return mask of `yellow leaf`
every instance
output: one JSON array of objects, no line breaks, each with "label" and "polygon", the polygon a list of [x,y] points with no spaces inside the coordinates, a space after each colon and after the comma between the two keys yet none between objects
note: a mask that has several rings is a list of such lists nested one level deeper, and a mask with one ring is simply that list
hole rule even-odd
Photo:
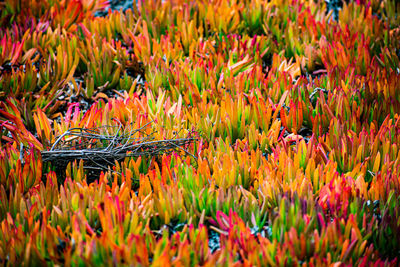
[{"label": "yellow leaf", "polygon": [[380,157],[380,152],[378,152],[374,162],[373,168],[373,172],[376,173],[378,172],[380,165],[380,163],[381,159],[380,161],[381,155]]}]

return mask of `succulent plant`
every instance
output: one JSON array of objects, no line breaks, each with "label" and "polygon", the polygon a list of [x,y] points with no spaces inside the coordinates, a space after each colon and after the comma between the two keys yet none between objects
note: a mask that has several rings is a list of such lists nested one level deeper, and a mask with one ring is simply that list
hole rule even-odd
[{"label": "succulent plant", "polygon": [[[399,4],[393,0],[343,1],[341,8],[331,11],[333,1],[278,0],[134,1],[128,8],[118,11],[104,0],[24,0],[18,1],[4,0],[0,9],[0,263],[4,265],[177,265],[182,266],[325,265],[398,266],[400,229],[400,137],[399,59],[400,55]],[[78,137],[62,135],[70,130],[83,129],[102,129],[117,138],[119,129],[141,129],[139,135],[152,135],[159,140],[195,135],[195,141],[174,152],[121,159],[98,171],[88,170],[82,157],[70,162],[63,168],[42,159],[42,152],[51,149],[58,139],[78,146],[89,144]],[[151,127],[140,127],[151,122]]]}]

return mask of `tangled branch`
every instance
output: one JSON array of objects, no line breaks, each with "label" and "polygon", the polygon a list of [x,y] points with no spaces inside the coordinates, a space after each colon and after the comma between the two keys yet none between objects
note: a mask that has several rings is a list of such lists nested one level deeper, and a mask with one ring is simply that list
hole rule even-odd
[{"label": "tangled branch", "polygon": [[122,160],[127,157],[151,156],[155,156],[174,151],[179,149],[197,159],[197,157],[190,153],[186,148],[197,138],[190,134],[185,138],[176,138],[177,134],[171,139],[159,140],[155,140],[154,132],[148,134],[144,131],[151,123],[151,121],[138,129],[134,129],[130,126],[124,128],[121,124],[118,126],[106,126],[95,128],[73,128],[68,130],[58,137],[49,150],[40,151],[44,162],[50,162],[54,165],[59,166],[65,166],[70,162],[77,160],[84,160],[84,168],[99,170],[107,170],[109,166],[114,166],[114,162]]}]

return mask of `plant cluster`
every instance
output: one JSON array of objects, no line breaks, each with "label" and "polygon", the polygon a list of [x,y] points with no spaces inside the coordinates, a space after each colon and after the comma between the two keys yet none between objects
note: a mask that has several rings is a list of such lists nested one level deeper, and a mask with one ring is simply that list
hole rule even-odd
[{"label": "plant cluster", "polygon": [[[64,265],[243,266],[348,266],[398,266],[400,259],[400,66],[400,4],[393,0],[345,1],[335,20],[323,0],[170,0],[136,0],[126,12],[109,10],[107,16],[97,17],[96,13],[107,7],[108,2],[101,0],[5,0],[0,5],[0,260],[3,265]],[[122,127],[140,128],[152,121],[145,134],[161,140],[196,134],[196,139],[182,150],[153,157],[147,155],[115,161],[110,168],[94,175],[85,169],[83,159],[69,162],[62,174],[56,165],[42,159],[42,151],[48,151],[60,136],[74,128],[89,129],[108,125],[111,137]],[[79,138],[64,136],[63,142],[72,142],[75,146],[90,145]]]}]

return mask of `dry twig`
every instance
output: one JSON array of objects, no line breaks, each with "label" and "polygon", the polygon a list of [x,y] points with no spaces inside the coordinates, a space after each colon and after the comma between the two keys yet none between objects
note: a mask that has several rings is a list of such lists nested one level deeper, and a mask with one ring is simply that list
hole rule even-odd
[{"label": "dry twig", "polygon": [[130,126],[124,128],[121,123],[119,126],[106,126],[95,128],[74,128],[70,129],[58,137],[49,150],[41,151],[43,162],[50,162],[54,165],[59,166],[67,166],[68,163],[77,160],[83,160],[85,169],[103,170],[107,170],[109,166],[114,166],[114,162],[122,160],[127,157],[154,156],[180,149],[186,153],[197,159],[195,156],[185,149],[191,143],[197,138],[190,135],[185,138],[177,138],[161,140],[155,140],[154,136],[154,132],[147,134],[144,130],[149,126],[151,121],[138,129],[134,129]]}]

